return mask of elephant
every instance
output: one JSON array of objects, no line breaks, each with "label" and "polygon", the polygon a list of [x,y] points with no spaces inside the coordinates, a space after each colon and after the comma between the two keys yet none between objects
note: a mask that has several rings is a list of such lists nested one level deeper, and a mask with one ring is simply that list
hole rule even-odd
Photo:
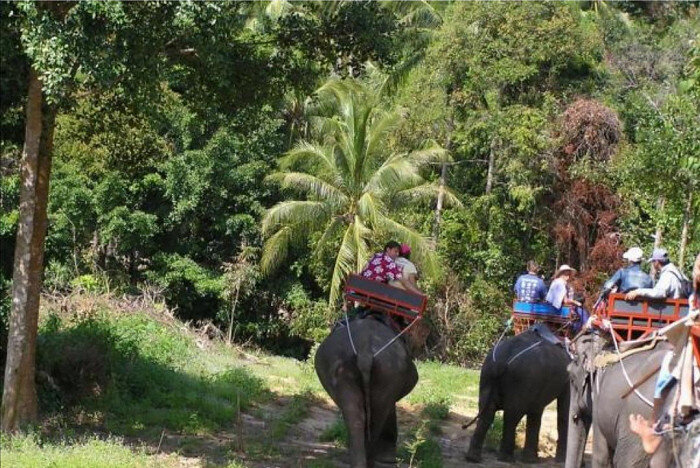
[{"label": "elephant", "polygon": [[502,409],[504,422],[499,458],[505,461],[512,461],[514,457],[516,427],[523,416],[527,415],[526,438],[522,461],[535,462],[538,457],[538,443],[542,414],[548,404],[557,398],[557,420],[558,438],[556,454],[557,461],[563,461],[566,451],[569,386],[567,369],[570,359],[567,352],[550,333],[548,335],[541,329],[531,329],[496,344],[487,355],[481,369],[479,391],[479,412],[476,419],[477,425],[466,456],[468,461],[480,462],[483,443],[496,411]]},{"label": "elephant", "polygon": [[337,327],[321,344],[316,352],[315,363],[316,372],[325,390],[340,409],[349,434],[349,448],[351,467],[356,468],[372,467],[376,463],[396,464],[396,448],[398,432],[396,410],[396,403],[414,388],[418,380],[418,373],[406,344],[400,339],[393,341],[397,334],[388,324],[387,320],[379,320],[371,316],[351,321],[345,325]]},{"label": "elephant", "polygon": [[[659,365],[671,346],[665,343],[658,343],[653,349],[641,351],[626,357],[620,362],[613,363],[599,370],[591,364],[594,357],[604,350],[607,340],[595,332],[580,336],[575,342],[575,358],[569,366],[571,401],[569,414],[568,447],[565,468],[580,468],[588,432],[593,426],[592,468],[611,467],[639,468],[656,465],[649,454],[644,452],[640,438],[630,430],[629,419],[630,414],[639,414],[647,419],[651,418],[654,388],[658,372],[652,373],[654,366]],[[654,457],[657,461],[665,456],[660,452]],[[664,461],[657,466],[667,466]],[[641,399],[640,393],[648,402]]]}]

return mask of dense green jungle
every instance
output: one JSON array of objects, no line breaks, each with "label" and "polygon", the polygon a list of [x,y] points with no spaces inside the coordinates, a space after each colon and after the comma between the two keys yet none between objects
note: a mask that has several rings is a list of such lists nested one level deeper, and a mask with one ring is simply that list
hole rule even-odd
[{"label": "dense green jungle", "polygon": [[20,189],[18,169],[25,135],[24,118],[30,64],[40,71],[48,104],[55,110],[44,280],[44,293],[55,298],[84,293],[160,297],[177,318],[230,341],[259,347],[277,354],[304,358],[339,316],[341,281],[391,238],[413,245],[423,289],[429,294],[428,337],[421,357],[459,364],[475,365],[498,335],[509,312],[513,281],[531,258],[542,264],[547,277],[563,262],[580,270],[575,285],[591,302],[604,279],[621,265],[621,252],[636,244],[649,254],[656,239],[686,271],[700,248],[698,183],[700,178],[700,53],[698,2],[274,2],[150,3],[81,2],[61,15],[52,15],[42,4],[2,2],[0,221],[2,306],[0,317],[5,343]]}]

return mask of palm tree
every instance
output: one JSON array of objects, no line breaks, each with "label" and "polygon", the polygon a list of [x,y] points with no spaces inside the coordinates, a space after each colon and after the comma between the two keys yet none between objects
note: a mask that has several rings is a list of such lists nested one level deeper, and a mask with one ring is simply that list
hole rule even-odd
[{"label": "palm tree", "polygon": [[[270,176],[285,188],[296,190],[304,195],[304,199],[283,201],[268,210],[263,218],[262,231],[266,239],[261,260],[262,272],[269,273],[282,263],[293,245],[307,245],[310,234],[323,233],[313,247],[314,254],[319,255],[330,242],[340,242],[333,268],[329,300],[332,305],[338,298],[342,282],[349,273],[360,270],[368,259],[373,241],[385,236],[391,236],[412,246],[416,260],[427,274],[436,274],[438,270],[434,249],[427,238],[392,217],[396,210],[420,198],[433,197],[438,191],[437,185],[426,181],[420,174],[420,169],[429,163],[448,159],[447,151],[432,143],[420,150],[407,153],[392,153],[387,139],[403,118],[400,110],[383,110],[381,97],[387,81],[360,82],[352,79],[345,80],[331,79],[317,91],[311,119],[315,141],[302,140],[280,160],[280,171]],[[452,194],[448,192],[448,201],[459,203]]]}]

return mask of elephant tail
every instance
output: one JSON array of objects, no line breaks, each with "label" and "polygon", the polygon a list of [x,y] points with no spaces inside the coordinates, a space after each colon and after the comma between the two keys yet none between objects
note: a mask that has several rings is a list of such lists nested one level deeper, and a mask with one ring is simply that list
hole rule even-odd
[{"label": "elephant tail", "polygon": [[476,416],[467,423],[462,425],[462,429],[467,429],[476,422],[488,409],[494,402],[493,400],[497,398],[496,391],[500,377],[507,371],[507,364],[494,359],[492,365],[488,369],[482,368],[480,379],[479,398],[479,410]]},{"label": "elephant tail", "polygon": [[365,435],[368,442],[371,440],[371,393],[370,380],[374,357],[370,349],[359,350],[357,357],[357,365],[362,377],[362,381],[365,407]]}]

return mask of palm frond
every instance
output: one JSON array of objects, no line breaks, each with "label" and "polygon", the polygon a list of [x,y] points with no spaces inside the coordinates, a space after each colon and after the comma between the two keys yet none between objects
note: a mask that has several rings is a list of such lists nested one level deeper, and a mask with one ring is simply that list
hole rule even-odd
[{"label": "palm frond", "polygon": [[280,229],[272,236],[266,240],[263,249],[260,264],[260,268],[263,275],[267,275],[273,272],[287,257],[292,237],[292,229],[287,226]]},{"label": "palm frond", "polygon": [[262,221],[262,233],[265,237],[274,231],[281,227],[289,227],[295,230],[304,230],[308,233],[312,230],[317,230],[329,219],[331,212],[327,203],[320,201],[305,201],[293,200],[279,203],[267,210]]},{"label": "palm frond", "polygon": [[355,216],[354,221],[354,241],[356,249],[355,271],[359,272],[369,257],[369,238],[371,234],[371,230],[364,224],[359,216]]},{"label": "palm frond", "polygon": [[279,161],[281,169],[289,169],[298,167],[303,165],[307,167],[315,165],[320,165],[325,171],[336,175],[338,171],[335,162],[332,148],[307,142],[302,140],[284,155]]},{"label": "palm frond", "polygon": [[385,212],[385,206],[381,200],[374,196],[372,192],[366,192],[359,198],[357,206],[358,208],[358,213],[363,220],[365,224],[368,224],[373,227],[376,225],[376,220],[381,214]]},{"label": "palm frond", "polygon": [[378,194],[390,195],[398,191],[406,189],[424,183],[424,179],[420,176],[417,166],[402,155],[398,155],[388,159],[371,177],[365,186],[364,191]]},{"label": "palm frond", "polygon": [[412,152],[407,155],[407,159],[415,163],[420,167],[431,163],[442,162],[447,162],[451,161],[451,157],[448,151],[433,141],[428,147],[418,150]]},{"label": "palm frond", "polygon": [[366,150],[369,157],[379,157],[379,149],[385,144],[389,134],[398,128],[402,120],[402,113],[398,109],[381,116],[371,127],[368,137],[367,150]]},{"label": "palm frond", "polygon": [[308,195],[312,195],[328,202],[335,206],[341,206],[347,204],[349,201],[348,197],[337,187],[317,176],[301,172],[277,172],[268,176],[267,179],[277,182],[284,188],[293,188],[301,191]]},{"label": "palm frond", "polygon": [[[415,201],[431,201],[436,199],[440,192],[439,182],[430,182],[421,185],[398,191],[393,195],[393,201],[396,206],[403,206]],[[443,187],[443,192],[444,196],[443,200],[446,206],[455,207],[463,207],[462,203],[453,191],[447,187]]]},{"label": "palm frond", "polygon": [[356,256],[356,247],[354,243],[354,225],[350,224],[346,230],[338,252],[334,266],[329,297],[329,304],[334,307],[340,295],[342,283],[345,279],[354,269],[354,263]]}]

